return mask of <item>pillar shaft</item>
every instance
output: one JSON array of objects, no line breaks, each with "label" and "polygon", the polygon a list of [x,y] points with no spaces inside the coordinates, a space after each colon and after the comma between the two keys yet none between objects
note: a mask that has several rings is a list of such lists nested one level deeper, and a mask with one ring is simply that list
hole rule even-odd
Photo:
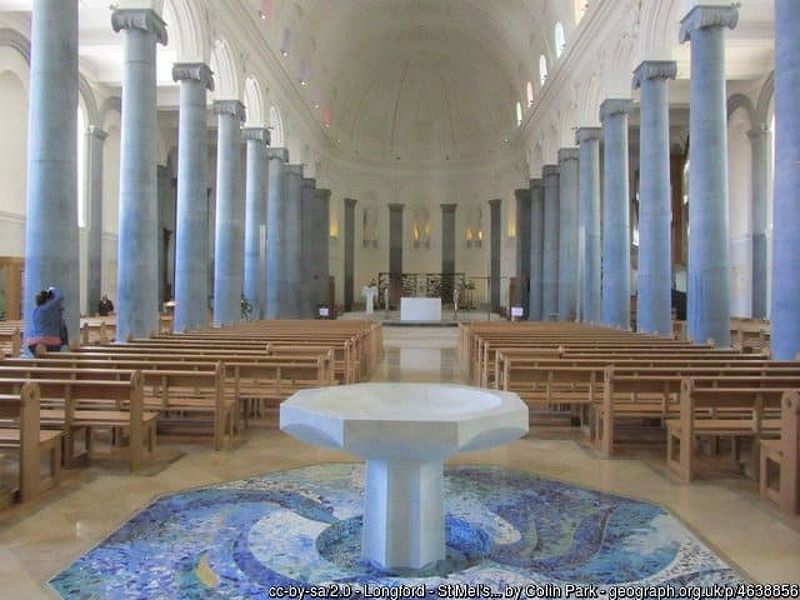
[{"label": "pillar shaft", "polygon": [[344,291],[343,295],[345,307],[345,310],[352,310],[354,290],[355,250],[355,207],[358,200],[350,198],[345,198],[344,202],[345,206],[344,231]]},{"label": "pillar shaft", "polygon": [[516,207],[516,268],[515,272],[517,281],[517,299],[511,299],[523,308],[525,320],[529,318],[530,311],[529,300],[530,262],[531,246],[531,193],[529,188],[515,189]]},{"label": "pillar shaft", "polygon": [[243,290],[244,209],[240,183],[241,133],[241,124],[244,120],[244,107],[237,99],[214,102],[214,111],[218,118],[216,218],[215,237],[214,283],[214,307],[213,320],[215,328],[241,321],[241,298]]},{"label": "pillar shaft", "polygon": [[316,296],[318,291],[318,274],[314,262],[316,255],[316,250],[318,235],[315,225],[316,213],[316,200],[315,195],[316,181],[311,178],[304,178],[302,182],[301,203],[301,226],[302,232],[301,255],[301,275],[299,288],[303,319],[315,317]]},{"label": "pillar shaft", "polygon": [[735,27],[739,11],[734,7],[717,7],[697,6],[683,19],[681,29],[681,42],[691,39],[690,124],[689,220],[691,229],[689,239],[688,316],[689,336],[699,343],[713,338],[717,346],[725,347],[730,345],[730,331],[728,197],[727,157],[728,153],[724,37],[724,27]]},{"label": "pillar shaft", "polygon": [[579,161],[580,229],[583,233],[583,250],[581,274],[581,317],[583,322],[599,323],[601,314],[601,242],[600,197],[600,140],[602,129],[595,127],[584,127],[577,130],[576,141],[579,145]]},{"label": "pillar shaft", "polygon": [[116,339],[123,342],[130,337],[144,337],[158,330],[158,213],[157,174],[156,43],[167,44],[166,25],[152,9],[116,10],[112,16],[112,25],[115,31],[125,30],[125,56],[122,91],[118,252],[117,317]]},{"label": "pillar shaft", "polygon": [[558,267],[558,309],[559,319],[563,321],[574,321],[577,315],[577,305],[578,240],[578,148],[563,148],[558,152],[560,173],[559,186],[559,244]]},{"label": "pillar shaft", "polygon": [[267,202],[267,147],[270,140],[269,131],[264,128],[248,128],[243,130],[243,135],[247,145],[246,166],[245,229],[244,280],[244,294],[252,307],[251,320],[264,318],[266,284],[265,261],[266,206]]},{"label": "pillar shaft", "polygon": [[174,331],[179,332],[206,327],[208,323],[208,262],[209,258],[208,237],[207,170],[207,90],[213,89],[213,75],[206,64],[195,63],[191,64],[177,64],[173,69],[173,79],[180,82],[176,240],[175,275],[175,310]]},{"label": "pillar shaft", "polygon": [[544,165],[543,174],[545,188],[544,197],[544,229],[542,279],[542,319],[548,320],[554,315],[558,315],[559,269],[560,193],[560,173],[558,165]]},{"label": "pillar shaft", "polygon": [[768,160],[768,151],[771,140],[771,131],[764,125],[759,125],[748,133],[751,143],[752,171],[752,221],[753,225],[752,270],[752,317],[765,319],[767,315],[767,278],[768,263],[767,240],[767,205],[769,181]]},{"label": "pillar shaft", "polygon": [[330,258],[329,246],[330,234],[330,203],[331,191],[327,189],[316,189],[316,213],[318,217],[318,237],[316,267],[318,271],[318,285],[317,304],[330,307],[333,301],[329,298],[330,268],[329,264]]},{"label": "pillar shaft", "polygon": [[76,145],[78,98],[78,0],[38,0],[34,3],[31,25],[31,58],[29,106],[27,204],[24,288],[24,321],[31,324],[37,291],[56,285],[65,295],[65,317],[71,340],[79,338],[79,245],[77,215]]},{"label": "pillar shaft", "polygon": [[797,109],[797,99],[800,95],[800,40],[797,33],[800,28],[800,5],[794,0],[776,0],[775,9],[776,48],[775,95],[776,142],[775,147],[776,162],[775,166],[772,316],[772,357],[779,359],[793,359],[800,350],[800,113]]},{"label": "pillar shaft", "polygon": [[88,190],[89,228],[87,244],[88,268],[87,303],[89,314],[95,314],[102,294],[102,267],[103,199],[103,155],[104,143],[108,134],[97,126],[89,126],[86,136],[88,147],[89,182]]},{"label": "pillar shaft", "polygon": [[288,284],[285,269],[285,261],[283,257],[285,253],[286,217],[287,198],[286,194],[284,169],[288,159],[288,152],[282,148],[267,148],[267,155],[268,164],[267,173],[267,215],[266,220],[267,232],[266,279],[266,304],[264,318],[269,319],[284,318],[286,309],[284,302],[285,295],[282,291]]},{"label": "pillar shaft", "polygon": [[489,289],[491,309],[496,312],[500,308],[501,270],[502,227],[501,222],[501,199],[494,199],[489,202],[490,206],[490,276]]},{"label": "pillar shaft", "polygon": [[450,203],[440,205],[442,213],[442,244],[441,271],[443,275],[443,288],[441,292],[443,302],[452,302],[455,283],[456,261],[456,212],[457,204]]},{"label": "pillar shaft", "polygon": [[531,233],[531,245],[529,263],[530,285],[529,302],[530,310],[528,319],[538,321],[543,320],[542,303],[542,290],[544,227],[544,179],[530,179],[531,209],[530,229]]},{"label": "pillar shaft", "polygon": [[641,88],[640,160],[638,285],[637,312],[637,331],[667,336],[672,335],[671,300],[671,204],[668,81],[676,77],[677,67],[675,61],[645,61],[636,69],[634,77],[633,88]]},{"label": "pillar shaft", "polygon": [[628,115],[632,102],[627,99],[608,99],[601,104],[600,114],[603,125],[604,148],[603,245],[602,323],[611,327],[630,328],[630,229],[628,161]]},{"label": "pillar shaft", "polygon": [[301,318],[303,314],[303,307],[301,303],[300,289],[302,266],[302,189],[303,169],[302,165],[286,165],[284,169],[285,202],[286,200],[284,245],[282,255],[284,283],[281,287],[281,304],[284,309],[283,318]]}]

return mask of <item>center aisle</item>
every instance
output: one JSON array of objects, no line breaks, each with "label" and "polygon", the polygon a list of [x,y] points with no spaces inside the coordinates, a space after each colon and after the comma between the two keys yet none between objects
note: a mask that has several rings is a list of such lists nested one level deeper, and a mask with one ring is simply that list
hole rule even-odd
[{"label": "center aisle", "polygon": [[383,334],[385,355],[383,360],[376,370],[371,381],[376,382],[440,383],[467,383],[458,371],[457,351],[458,327],[427,327],[384,327]]}]

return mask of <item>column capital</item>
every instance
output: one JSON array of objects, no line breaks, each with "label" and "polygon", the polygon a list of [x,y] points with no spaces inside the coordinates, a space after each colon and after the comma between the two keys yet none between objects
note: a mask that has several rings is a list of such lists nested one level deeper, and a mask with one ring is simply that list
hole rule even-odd
[{"label": "column capital", "polygon": [[599,141],[602,136],[602,127],[581,127],[575,130],[575,140],[577,144],[582,144],[585,142]]},{"label": "column capital", "polygon": [[111,20],[113,31],[118,32],[124,29],[136,29],[150,33],[154,33],[159,44],[168,45],[168,35],[165,23],[158,13],[151,9],[117,9],[112,12]]},{"label": "column capital", "polygon": [[303,188],[307,188],[314,189],[316,185],[316,179],[312,178],[308,178],[304,177],[302,180],[302,186]]},{"label": "column capital", "polygon": [[562,148],[558,150],[558,162],[561,163],[568,161],[573,160],[577,161],[579,159],[578,148],[572,147],[568,147],[566,148]]},{"label": "column capital", "polygon": [[440,207],[443,213],[446,212],[455,212],[457,207],[457,203],[441,203]]},{"label": "column capital", "polygon": [[346,198],[345,197],[344,202],[346,208],[353,208],[355,207],[357,203],[357,199],[351,198]]},{"label": "column capital", "polygon": [[213,71],[205,63],[174,63],[172,73],[173,80],[177,82],[186,80],[197,81],[201,82],[209,91],[214,91],[214,84]]},{"label": "column capital", "polygon": [[213,112],[217,115],[222,115],[224,114],[233,116],[237,118],[243,123],[245,120],[246,114],[244,105],[238,100],[216,100],[213,104]]},{"label": "column capital", "polygon": [[602,123],[609,117],[617,115],[627,115],[631,110],[634,102],[630,99],[616,98],[609,98],[602,102],[600,106],[600,119]]},{"label": "column capital", "polygon": [[241,129],[244,141],[251,141],[263,143],[267,147],[270,142],[270,134],[268,128],[258,127],[250,127]]},{"label": "column capital", "polygon": [[551,177],[560,175],[560,167],[554,164],[551,164],[543,166],[542,171],[543,178]]},{"label": "column capital", "polygon": [[331,196],[331,190],[324,188],[318,188],[314,191],[317,198],[323,201],[328,201]]},{"label": "column capital", "polygon": [[530,187],[526,188],[519,188],[514,190],[515,198],[518,200],[522,199],[523,200],[527,199],[530,200]]},{"label": "column capital", "polygon": [[502,199],[497,198],[499,199],[493,199],[488,201],[489,204],[491,208],[500,208],[502,201]]},{"label": "column capital", "polygon": [[699,29],[718,27],[725,27],[733,29],[738,25],[739,10],[736,5],[726,6],[717,6],[699,5],[692,8],[681,21],[679,37],[680,44],[690,41],[692,32]]},{"label": "column capital", "polygon": [[530,185],[531,189],[543,189],[544,187],[544,179],[542,178],[534,178],[530,179]]},{"label": "column capital", "polygon": [[97,139],[102,142],[108,137],[109,133],[104,130],[100,127],[95,125],[90,125],[87,129],[87,134],[92,137]]},{"label": "column capital", "polygon": [[644,81],[649,80],[674,80],[677,76],[677,61],[644,60],[634,71],[632,84],[634,89],[639,89]]},{"label": "column capital", "polygon": [[398,211],[402,212],[404,208],[404,204],[402,203],[390,203],[388,204],[389,210],[393,212]]},{"label": "column capital", "polygon": [[289,157],[287,149],[283,148],[271,147],[267,147],[267,160],[279,160],[285,163],[288,163]]}]

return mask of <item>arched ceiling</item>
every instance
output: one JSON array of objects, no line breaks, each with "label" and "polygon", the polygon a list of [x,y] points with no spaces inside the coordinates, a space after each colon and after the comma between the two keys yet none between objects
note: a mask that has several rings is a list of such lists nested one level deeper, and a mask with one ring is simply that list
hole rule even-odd
[{"label": "arched ceiling", "polygon": [[[329,127],[329,136],[343,153],[363,161],[441,164],[487,159],[500,150],[515,127],[515,104],[522,99],[527,79],[532,79],[534,59],[548,47],[544,32],[551,30],[548,5],[567,4],[545,0],[298,0],[275,11],[274,17],[291,30],[291,47],[286,58],[289,67],[310,90],[311,105],[323,105]],[[312,32],[309,40],[303,41],[304,31]]]}]

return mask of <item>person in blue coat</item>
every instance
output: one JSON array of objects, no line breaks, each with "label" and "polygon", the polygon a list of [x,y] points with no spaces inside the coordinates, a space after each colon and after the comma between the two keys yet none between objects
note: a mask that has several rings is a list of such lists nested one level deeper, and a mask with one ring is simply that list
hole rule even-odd
[{"label": "person in blue coat", "polygon": [[63,315],[63,311],[65,298],[62,292],[53,286],[46,290],[42,290],[35,297],[36,306],[33,312],[32,323],[25,323],[26,342],[29,350],[35,356],[36,346],[42,344],[50,352],[56,352],[61,350],[62,346],[68,342],[68,336]]}]

